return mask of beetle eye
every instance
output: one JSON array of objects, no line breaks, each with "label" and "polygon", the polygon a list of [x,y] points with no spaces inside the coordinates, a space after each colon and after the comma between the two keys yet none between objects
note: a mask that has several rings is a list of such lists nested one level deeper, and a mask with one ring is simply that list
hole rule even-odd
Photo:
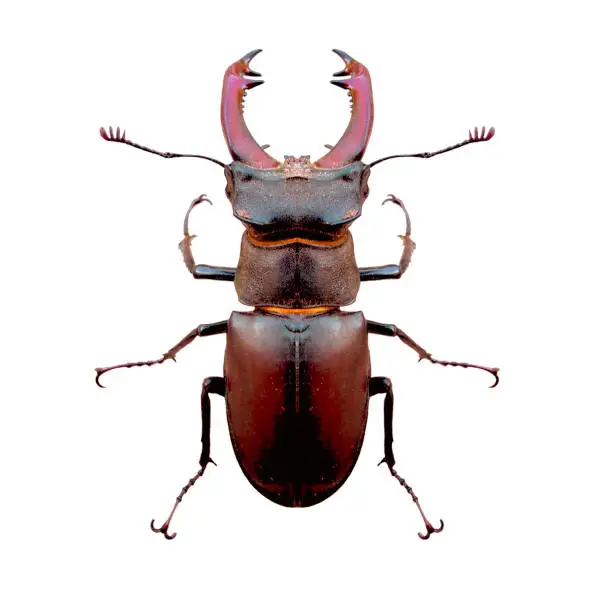
[{"label": "beetle eye", "polygon": [[362,201],[362,202],[368,197],[370,190],[368,183],[369,173],[369,172],[362,174],[362,176],[360,188],[360,194]]},{"label": "beetle eye", "polygon": [[226,170],[225,174],[227,182],[225,189],[226,197],[231,201],[233,200],[234,192],[234,181],[231,172]]}]

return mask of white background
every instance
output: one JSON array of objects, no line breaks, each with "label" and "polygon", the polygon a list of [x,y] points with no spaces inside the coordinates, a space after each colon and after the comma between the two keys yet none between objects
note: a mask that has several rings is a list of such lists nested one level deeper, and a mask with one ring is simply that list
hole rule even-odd
[{"label": "white background", "polygon": [[[2,609],[7,610],[256,610],[301,612],[307,610],[610,610],[610,299],[610,22],[605,2],[489,2],[263,3],[236,1],[229,4],[197,2],[20,2],[3,9],[0,21],[2,54],[2,306],[1,505]],[[395,446],[398,471],[413,485],[432,521],[444,518],[446,530],[423,543],[415,534],[423,525],[409,497],[377,462],[382,457],[382,399],[373,399],[364,448],[352,477],[338,493],[319,507],[292,511],[267,502],[244,479],[232,453],[221,399],[213,398],[212,450],[219,467],[211,469],[186,498],[173,522],[179,536],[170,543],[148,530],[152,516],[162,522],[179,490],[196,470],[199,453],[199,392],[203,377],[222,374],[223,337],[197,340],[174,364],[110,373],[103,391],[93,384],[94,366],[157,357],[197,324],[220,320],[239,307],[231,283],[195,282],[183,267],[178,250],[183,214],[191,199],[204,191],[215,201],[192,215],[198,262],[235,265],[241,230],[225,198],[223,171],[201,160],[165,160],[98,138],[99,125],[122,125],[133,140],[163,150],[200,153],[227,160],[218,109],[223,71],[230,63],[257,46],[266,50],[253,63],[267,82],[248,96],[246,118],[257,140],[272,144],[271,154],[324,154],[323,144],[336,142],[349,120],[347,98],[327,82],[342,63],[329,49],[339,46],[370,67],[377,114],[366,162],[393,153],[433,150],[464,139],[471,125],[496,125],[495,139],[430,160],[396,160],[372,169],[370,198],[354,230],[359,265],[391,263],[400,256],[401,212],[379,204],[389,191],[406,200],[418,249],[403,280],[363,285],[356,307],[373,320],[396,323],[438,357],[500,366],[502,382],[492,391],[485,373],[418,364],[414,354],[395,339],[372,338],[373,374],[392,377],[396,396]]]}]

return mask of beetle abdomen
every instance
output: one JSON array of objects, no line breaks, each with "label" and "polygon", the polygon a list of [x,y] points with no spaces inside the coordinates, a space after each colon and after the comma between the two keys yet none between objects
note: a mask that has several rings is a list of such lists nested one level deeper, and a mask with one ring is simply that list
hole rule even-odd
[{"label": "beetle abdomen", "polygon": [[340,487],[352,470],[360,452],[367,418],[368,382],[370,370],[366,322],[361,312],[349,313],[336,311],[315,316],[276,315],[258,311],[250,313],[232,313],[229,323],[225,361],[226,395],[229,427],[236,456],[246,476],[256,489],[274,502],[287,506],[310,506],[326,499]]}]

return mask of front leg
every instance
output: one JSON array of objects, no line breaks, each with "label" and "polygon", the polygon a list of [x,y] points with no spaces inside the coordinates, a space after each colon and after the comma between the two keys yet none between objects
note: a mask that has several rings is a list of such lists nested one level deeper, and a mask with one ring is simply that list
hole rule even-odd
[{"label": "front leg", "polygon": [[223,267],[217,266],[210,266],[206,264],[196,264],[191,249],[191,242],[197,236],[189,234],[189,220],[190,214],[195,206],[205,201],[212,205],[212,203],[204,193],[191,202],[185,217],[183,230],[184,236],[182,240],[179,244],[179,248],[183,256],[184,263],[191,274],[197,279],[221,280],[234,282],[236,272],[236,268]]},{"label": "front leg", "polygon": [[405,234],[399,236],[403,243],[403,249],[399,264],[393,264],[382,266],[359,268],[361,282],[367,281],[391,279],[397,279],[401,277],[408,267],[415,245],[411,238],[411,222],[407,211],[402,201],[390,193],[382,203],[383,205],[387,202],[392,202],[400,206],[405,216],[406,225]]},{"label": "front leg", "polygon": [[105,373],[112,370],[122,368],[129,368],[137,366],[150,366],[163,363],[168,360],[176,361],[176,355],[198,337],[204,337],[223,333],[227,333],[228,326],[227,321],[221,321],[216,323],[200,325],[192,330],[178,343],[166,352],[161,358],[154,360],[134,362],[129,362],[112,366],[96,368],[96,384],[104,389],[104,387],[99,381],[100,377]]},{"label": "front leg", "polygon": [[451,366],[480,369],[490,373],[495,377],[495,382],[489,387],[494,388],[499,382],[499,375],[498,377],[499,368],[495,368],[477,365],[464,362],[459,362],[440,360],[434,358],[422,347],[413,340],[404,332],[395,325],[379,323],[368,320],[367,324],[368,328],[368,333],[372,333],[392,337],[398,337],[405,344],[414,350],[419,355],[419,361],[424,359],[436,364],[444,366]]}]

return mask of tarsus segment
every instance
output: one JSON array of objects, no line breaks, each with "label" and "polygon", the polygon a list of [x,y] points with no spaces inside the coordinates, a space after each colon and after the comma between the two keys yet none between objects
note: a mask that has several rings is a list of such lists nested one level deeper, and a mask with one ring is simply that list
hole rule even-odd
[{"label": "tarsus segment", "polygon": [[479,134],[478,128],[476,127],[473,134],[469,130],[469,138],[457,144],[432,152],[427,152],[412,154],[399,154],[387,156],[379,159],[369,164],[370,168],[382,162],[396,158],[403,158],[407,157],[428,159],[437,155],[452,151],[472,143],[487,141],[491,139],[495,134],[495,128],[491,127],[485,134],[486,129],[484,126]]},{"label": "tarsus segment", "polygon": [[191,212],[195,206],[205,201],[212,205],[211,201],[204,193],[197,198],[192,201],[185,216],[183,230],[184,236],[179,244],[179,248],[183,256],[184,263],[191,274],[197,279],[221,280],[234,281],[236,272],[235,268],[215,266],[210,266],[206,264],[196,264],[191,249],[191,242],[196,236],[189,233],[189,220]]},{"label": "tarsus segment", "polygon": [[[191,478],[178,495],[172,510],[169,516],[160,528],[155,528],[155,519],[152,519],[150,525],[151,530],[156,533],[162,533],[167,540],[172,540],[177,536],[176,532],[170,534],[169,531],[170,523],[179,504],[182,500],[184,496],[192,486],[196,483],[199,478],[203,476],[206,466],[200,468],[193,478]],[[217,464],[211,459],[208,460],[215,465]]]},{"label": "tarsus segment", "polygon": [[109,126],[109,133],[107,133],[104,127],[100,127],[100,134],[103,139],[110,142],[117,142],[129,145],[129,146],[166,158],[178,158],[182,157],[187,158],[200,158],[217,164],[224,168],[226,167],[226,164],[214,158],[202,155],[192,154],[183,154],[167,152],[161,152],[145,146],[136,143],[126,138],[125,129],[121,134],[121,128],[117,127],[115,132],[113,132],[113,128]]},{"label": "tarsus segment", "polygon": [[426,526],[426,534],[418,533],[419,538],[423,540],[428,540],[431,534],[441,532],[444,528],[444,523],[442,519],[440,519],[440,525],[438,528],[434,528],[423,512],[418,498],[414,492],[411,486],[407,484],[405,480],[400,476],[394,468],[390,467],[390,472],[393,477],[397,479],[401,486],[403,486],[411,497],[413,501],[416,505]]},{"label": "tarsus segment", "polygon": [[208,336],[227,332],[227,321],[221,321],[216,323],[200,325],[191,331],[178,343],[166,352],[161,358],[154,360],[134,362],[130,362],[106,367],[96,368],[96,376],[95,381],[98,386],[104,388],[100,381],[100,377],[105,373],[112,370],[122,368],[129,368],[139,366],[150,366],[163,363],[170,359],[176,361],[176,355],[198,337]]},{"label": "tarsus segment", "polygon": [[459,362],[440,360],[433,358],[424,348],[419,345],[403,331],[393,324],[386,324],[368,321],[368,333],[372,333],[385,336],[393,337],[397,337],[405,344],[414,350],[419,355],[419,361],[426,359],[432,363],[444,366],[449,366],[479,369],[487,372],[494,376],[495,380],[490,388],[496,387],[499,382],[499,368],[489,367],[463,362]]},{"label": "tarsus segment", "polygon": [[401,277],[407,269],[411,259],[412,254],[416,246],[411,239],[411,224],[409,215],[402,201],[390,193],[382,203],[383,205],[388,202],[392,202],[398,205],[402,210],[405,216],[406,225],[405,234],[398,236],[404,245],[400,259],[399,265],[395,264],[380,266],[359,268],[361,282],[367,281],[391,279],[397,279]]}]

